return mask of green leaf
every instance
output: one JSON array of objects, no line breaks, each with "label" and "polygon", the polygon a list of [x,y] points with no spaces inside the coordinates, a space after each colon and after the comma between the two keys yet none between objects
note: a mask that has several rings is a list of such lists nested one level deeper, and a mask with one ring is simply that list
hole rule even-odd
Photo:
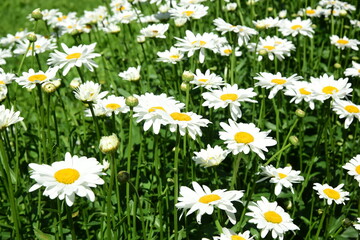
[{"label": "green leaf", "polygon": [[40,240],[53,240],[56,238],[52,235],[44,233],[40,230],[36,228],[34,228],[34,232],[37,239]]}]

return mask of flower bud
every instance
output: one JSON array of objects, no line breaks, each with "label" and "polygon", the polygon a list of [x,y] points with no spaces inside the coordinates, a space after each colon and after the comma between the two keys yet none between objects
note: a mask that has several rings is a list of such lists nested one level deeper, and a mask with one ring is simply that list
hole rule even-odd
[{"label": "flower bud", "polygon": [[334,66],[336,69],[340,69],[341,68],[341,64],[339,63],[335,63]]},{"label": "flower bud", "polygon": [[290,136],[289,139],[290,143],[295,146],[298,146],[299,145],[299,141],[297,137],[295,136]]},{"label": "flower bud", "polygon": [[124,171],[120,171],[119,173],[118,171],[117,178],[120,183],[124,183],[128,182],[130,178],[130,174],[128,172]]},{"label": "flower bud", "polygon": [[176,27],[180,27],[184,25],[187,21],[187,19],[185,18],[175,18],[174,22]]},{"label": "flower bud", "polygon": [[70,32],[70,35],[74,36],[77,35],[78,35],[82,32],[78,31],[80,30],[74,29]]},{"label": "flower bud", "polygon": [[235,11],[237,7],[237,4],[235,3],[228,3],[225,7],[226,10],[229,11]]},{"label": "flower bud", "polygon": [[180,86],[181,91],[187,92],[186,91],[190,90],[190,86],[189,83],[186,82],[182,82]]},{"label": "flower bud", "polygon": [[37,41],[37,37],[35,33],[30,33],[27,35],[27,39],[31,42],[33,42]]},{"label": "flower bud", "polygon": [[263,56],[266,55],[267,55],[267,50],[263,49],[262,48],[259,52],[259,54]]},{"label": "flower bud", "polygon": [[360,59],[358,58],[360,57],[354,56],[353,55],[352,60],[356,61]]},{"label": "flower bud", "polygon": [[185,82],[189,82],[193,80],[194,78],[194,74],[192,72],[188,71],[184,71],[182,75],[182,80]]},{"label": "flower bud", "polygon": [[136,39],[138,43],[144,43],[146,39],[145,36],[141,35],[139,35],[139,37],[138,35]]},{"label": "flower bud", "polygon": [[31,16],[35,21],[40,20],[43,18],[43,14],[41,12],[40,8],[36,8],[38,9],[33,10],[31,14]]},{"label": "flower bud", "polygon": [[48,94],[55,92],[57,88],[52,82],[48,82],[46,83],[41,86],[43,91],[46,93],[50,93]]},{"label": "flower bud", "polygon": [[101,137],[99,147],[102,153],[103,152],[105,154],[111,153],[117,150],[119,146],[120,143],[118,138],[113,132],[113,134],[109,136],[105,136]]},{"label": "flower bud", "polygon": [[70,87],[73,89],[75,89],[79,87],[81,83],[81,79],[79,78],[74,78],[70,83]]},{"label": "flower bud", "polygon": [[102,163],[103,167],[104,172],[105,171],[108,170],[110,166],[110,162],[104,159]]},{"label": "flower bud", "polygon": [[286,207],[284,207],[288,210],[291,210],[293,205],[291,200],[288,200],[285,204]]},{"label": "flower bud", "polygon": [[274,10],[273,9],[272,7],[268,7],[267,10],[268,11],[270,12]]},{"label": "flower bud", "polygon": [[125,103],[126,105],[130,107],[134,107],[138,105],[139,102],[137,98],[133,96],[130,96],[126,98]]},{"label": "flower bud", "polygon": [[56,79],[51,82],[56,86],[54,87],[59,88],[61,85],[61,80],[60,79]]},{"label": "flower bud", "polygon": [[305,112],[303,110],[299,109],[298,108],[295,112],[295,114],[299,117],[303,118],[305,116]]},{"label": "flower bud", "polygon": [[347,11],[345,9],[341,9],[340,12],[340,16],[346,16],[347,15]]},{"label": "flower bud", "polygon": [[8,91],[6,86],[5,84],[1,84],[0,87],[0,102],[4,100],[6,98],[7,94]]}]

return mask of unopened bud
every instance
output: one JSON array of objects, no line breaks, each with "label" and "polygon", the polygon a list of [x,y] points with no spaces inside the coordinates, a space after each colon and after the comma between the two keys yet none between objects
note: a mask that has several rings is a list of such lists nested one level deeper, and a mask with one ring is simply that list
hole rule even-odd
[{"label": "unopened bud", "polygon": [[186,82],[182,82],[180,86],[181,91],[187,92],[186,91],[190,90],[190,86],[189,83]]},{"label": "unopened bud", "polygon": [[303,110],[299,109],[298,108],[295,112],[295,114],[299,117],[303,118],[306,114]]},{"label": "unopened bud", "polygon": [[270,12],[274,10],[273,9],[272,7],[268,7],[267,10],[268,11]]},{"label": "unopened bud", "polygon": [[341,68],[341,64],[339,63],[335,63],[334,66],[336,69],[340,69]]},{"label": "unopened bud", "polygon": [[31,14],[31,16],[34,20],[38,21],[36,20],[41,20],[43,18],[43,14],[41,12],[40,8],[36,8],[38,9],[33,10]]},{"label": "unopened bud", "polygon": [[193,80],[194,78],[194,74],[192,72],[188,71],[184,71],[182,75],[182,80],[185,82],[189,82]]},{"label": "unopened bud", "polygon": [[74,29],[70,32],[70,35],[74,36],[77,35],[78,35],[82,32],[78,31],[80,30]]},{"label": "unopened bud", "polygon": [[79,78],[74,78],[70,83],[70,87],[73,89],[75,89],[79,87],[81,83],[81,79]]},{"label": "unopened bud", "polygon": [[316,30],[317,26],[316,24],[312,24],[311,26],[314,30],[315,28]]},{"label": "unopened bud", "polygon": [[111,153],[115,151],[116,151],[119,146],[120,143],[118,138],[113,132],[113,134],[109,136],[105,136],[101,137],[99,147],[102,153],[103,152],[105,154]]},{"label": "unopened bud", "polygon": [[185,18],[175,18],[174,22],[176,27],[180,27],[184,25],[187,21],[187,19]]},{"label": "unopened bud", "polygon": [[290,136],[289,139],[290,143],[295,146],[298,146],[299,145],[299,141],[297,137],[295,136]]},{"label": "unopened bud", "polygon": [[127,97],[125,101],[126,105],[130,107],[134,107],[138,105],[139,102],[137,98],[133,96],[128,96],[130,97]]},{"label": "unopened bud", "polygon": [[145,36],[141,35],[139,35],[139,37],[138,35],[136,39],[138,43],[144,43],[146,39]]},{"label": "unopened bud", "polygon": [[347,11],[343,9],[341,10],[340,11],[340,16],[346,16],[347,15]]},{"label": "unopened bud", "polygon": [[121,172],[118,172],[117,178],[120,183],[124,183],[128,182],[130,178],[130,174],[128,172],[124,171],[119,171]]},{"label": "unopened bud", "polygon": [[267,55],[267,50],[263,49],[262,48],[259,52],[259,54],[263,56],[266,55]]},{"label": "unopened bud", "polygon": [[55,79],[57,80],[53,80],[52,83],[56,86],[54,87],[59,88],[61,85],[61,80],[59,79]]},{"label": "unopened bud", "polygon": [[349,134],[348,137],[348,139],[352,140],[354,137],[352,134]]},{"label": "unopened bud", "polygon": [[360,59],[358,58],[360,57],[354,56],[353,55],[352,60],[356,61]]},{"label": "unopened bud", "polygon": [[288,200],[285,204],[287,210],[291,210],[293,205],[291,200]]},{"label": "unopened bud", "polygon": [[30,33],[27,35],[27,39],[31,42],[33,42],[37,41],[37,37],[35,33]]},{"label": "unopened bud", "polygon": [[47,93],[51,93],[55,92],[57,88],[56,87],[52,82],[48,82],[42,85],[42,90]]}]

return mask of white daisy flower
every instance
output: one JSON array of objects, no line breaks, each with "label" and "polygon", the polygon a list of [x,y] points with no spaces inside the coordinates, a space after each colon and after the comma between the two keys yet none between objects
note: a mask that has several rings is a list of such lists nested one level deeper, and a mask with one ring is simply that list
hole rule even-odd
[{"label": "white daisy flower", "polygon": [[6,64],[5,58],[9,58],[12,57],[12,54],[10,50],[8,49],[0,49],[0,65],[2,65]]},{"label": "white daisy flower", "polygon": [[194,74],[194,79],[189,83],[197,85],[196,86],[194,89],[195,89],[199,87],[203,87],[209,90],[213,88],[216,88],[224,84],[223,78],[219,76],[214,73],[210,73],[210,72],[209,68],[205,73],[202,73],[200,69],[196,69],[196,74]]},{"label": "white daisy flower", "polygon": [[277,27],[280,22],[279,18],[277,17],[275,18],[269,17],[264,19],[253,21],[252,21],[256,28],[261,29],[267,29],[275,27]]},{"label": "white daisy flower", "polygon": [[64,77],[68,73],[71,68],[75,66],[80,68],[83,64],[87,68],[92,72],[94,67],[96,68],[99,66],[92,59],[101,55],[97,53],[93,53],[96,43],[88,45],[83,45],[75,46],[68,48],[63,42],[61,45],[65,53],[55,50],[55,53],[51,53],[47,63],[50,65],[59,66],[60,68],[64,68],[63,73]]},{"label": "white daisy flower", "polygon": [[360,230],[360,218],[357,218],[357,224],[353,224],[353,225],[355,229]]},{"label": "white daisy flower", "polygon": [[95,83],[91,81],[87,81],[87,82],[80,84],[80,86],[74,90],[75,97],[79,100],[85,102],[96,102],[103,98],[107,95],[108,91],[100,92],[101,88],[101,85],[97,83]]},{"label": "white daisy flower", "polygon": [[347,197],[349,194],[349,192],[343,191],[342,192],[342,187],[345,185],[343,184],[338,185],[335,189],[327,184],[314,183],[313,189],[316,190],[320,198],[326,200],[328,205],[331,205],[333,201],[337,204],[346,204],[343,202],[350,199]]},{"label": "white daisy flower", "polygon": [[265,238],[270,230],[273,239],[278,238],[282,240],[284,239],[284,234],[289,231],[299,230],[299,227],[294,224],[289,214],[285,212],[283,208],[280,205],[279,207],[277,202],[269,202],[265,197],[261,197],[260,201],[250,203],[248,208],[252,211],[245,214],[253,218],[248,222],[256,224],[258,229],[261,229],[261,238]]},{"label": "white daisy flower", "polygon": [[143,129],[146,131],[152,127],[155,134],[158,134],[162,125],[167,125],[168,122],[164,119],[164,114],[161,114],[161,111],[170,112],[174,109],[177,111],[181,111],[182,108],[184,108],[185,104],[179,102],[172,97],[167,97],[166,94],[156,95],[152,93],[146,93],[140,96],[134,95],[138,99],[139,103],[134,109],[134,117],[137,118],[136,121],[138,123],[145,120]]},{"label": "white daisy flower", "polygon": [[200,50],[199,57],[199,63],[203,63],[205,59],[205,49],[208,49],[212,50],[214,49],[216,45],[214,42],[214,35],[216,35],[212,33],[196,34],[196,35],[190,31],[186,29],[186,35],[184,39],[182,39],[175,37],[178,41],[179,42],[174,45],[178,47],[179,47],[180,51],[187,52],[187,56],[189,57],[193,56],[196,50]]},{"label": "white daisy flower", "polygon": [[34,179],[37,182],[28,190],[31,192],[36,190],[43,186],[46,188],[43,195],[54,199],[58,197],[61,200],[65,199],[68,206],[73,206],[75,199],[75,195],[86,198],[93,202],[95,200],[95,196],[91,188],[99,185],[104,184],[104,180],[98,176],[106,174],[102,172],[103,166],[95,158],[79,157],[75,155],[71,157],[70,153],[66,153],[64,161],[55,162],[51,165],[30,163],[29,165],[31,174],[30,178]]},{"label": "white daisy flower", "polygon": [[220,125],[225,131],[218,132],[221,140],[224,140],[227,145],[227,148],[235,155],[241,152],[245,154],[249,154],[250,150],[256,153],[260,158],[264,160],[265,158],[263,151],[268,152],[267,146],[273,146],[277,144],[276,140],[275,140],[268,136],[271,130],[264,132],[260,132],[260,129],[256,127],[253,123],[245,124],[247,123],[237,123],[230,119],[229,120],[229,125],[221,121]]},{"label": "white daisy flower", "polygon": [[328,76],[327,74],[323,74],[325,75],[318,77],[320,78],[310,77],[312,89],[316,97],[319,101],[323,101],[332,97],[333,98],[337,98],[341,99],[349,95],[353,90],[351,87],[351,83],[348,83],[348,78],[341,78],[337,80],[334,79],[334,76]]},{"label": "white daisy flower", "polygon": [[141,67],[139,64],[139,66],[135,68],[136,67],[130,67],[125,71],[119,73],[118,76],[122,78],[123,80],[130,81],[137,81],[141,78],[140,71]]},{"label": "white daisy flower", "polygon": [[295,102],[295,104],[299,104],[302,101],[308,102],[309,104],[310,109],[314,110],[315,106],[314,101],[316,98],[315,94],[312,92],[312,88],[310,83],[305,81],[295,81],[290,85],[286,86],[286,89],[284,90],[284,94],[288,96],[292,96],[293,97],[290,101],[290,103]]},{"label": "white daisy flower", "polygon": [[360,28],[360,20],[350,20],[351,25],[355,27],[356,28]]},{"label": "white daisy flower", "polygon": [[356,118],[360,121],[360,105],[356,105],[350,101],[335,99],[336,100],[332,102],[333,111],[337,114],[338,114],[340,119],[345,118],[345,129],[349,128],[350,125],[355,117]]},{"label": "white daisy flower", "polygon": [[4,84],[0,84],[0,102],[1,102],[6,98],[8,90],[7,89],[6,85]]},{"label": "white daisy flower", "polygon": [[241,103],[239,102],[249,102],[256,103],[256,100],[250,99],[257,95],[253,90],[253,88],[243,89],[239,89],[237,84],[232,85],[226,84],[222,89],[216,90],[211,90],[211,92],[206,92],[201,95],[206,101],[201,105],[216,109],[221,108],[225,108],[230,105],[230,110],[232,119],[235,120],[242,117],[242,113],[240,109]]},{"label": "white daisy flower", "polygon": [[207,13],[209,7],[199,4],[188,4],[190,5],[180,6],[174,6],[168,11],[170,14],[171,18],[178,19],[183,19],[186,21],[185,22],[191,19],[199,19],[205,16]]},{"label": "white daisy flower", "polygon": [[291,21],[287,20],[282,20],[280,25],[279,23],[279,30],[284,36],[288,36],[290,35],[294,37],[298,34],[300,34],[312,38],[313,36],[314,31],[312,27],[311,28],[312,23],[310,19],[303,20],[299,17]]},{"label": "white daisy flower", "polygon": [[250,231],[246,231],[243,233],[236,233],[230,229],[224,228],[222,228],[222,232],[220,236],[216,236],[212,238],[214,238],[214,240],[251,240],[254,238],[250,236]]},{"label": "white daisy flower", "polygon": [[58,11],[57,14],[48,19],[48,24],[53,28],[55,28],[65,20],[76,19],[76,12],[69,12],[68,14],[64,15],[62,12]]},{"label": "white daisy flower", "polygon": [[98,100],[96,104],[101,106],[104,110],[104,112],[106,116],[111,116],[113,112],[114,114],[125,113],[129,112],[130,110],[129,106],[127,106],[125,102],[125,98],[121,96],[110,95],[103,99]]},{"label": "white daisy flower", "polygon": [[4,105],[0,105],[0,130],[2,130],[14,124],[23,120],[23,117],[20,117],[20,111],[15,112],[13,109],[13,107],[10,109],[6,109]]},{"label": "white daisy flower", "polygon": [[360,41],[359,41],[355,39],[350,39],[345,36],[341,38],[340,37],[336,35],[332,35],[330,38],[331,42],[331,44],[335,45],[338,48],[343,50],[346,48],[350,48],[354,50],[358,51],[359,49],[357,45],[360,45]]},{"label": "white daisy flower", "polygon": [[152,24],[140,30],[140,34],[146,37],[151,38],[166,38],[165,33],[168,29],[169,28],[169,24]]},{"label": "white daisy flower", "polygon": [[258,61],[261,61],[263,58],[263,56],[267,55],[270,60],[273,61],[275,57],[280,60],[282,60],[286,57],[283,56],[290,56],[290,52],[294,50],[295,50],[295,46],[290,41],[276,37],[272,37],[268,36],[264,39],[260,37],[258,43],[249,43],[247,47],[251,53],[255,51],[258,56]]},{"label": "white daisy flower", "polygon": [[59,34],[61,35],[68,34],[72,34],[75,30],[75,32],[84,33],[89,33],[91,29],[88,24],[87,26],[86,23],[87,20],[83,18],[79,19],[74,19],[68,18],[64,20],[57,24],[57,28],[59,29]]},{"label": "white daisy flower", "polygon": [[216,146],[213,148],[208,144],[206,149],[201,149],[200,152],[194,152],[195,156],[194,155],[192,159],[195,161],[196,164],[206,168],[209,167],[216,166],[218,165],[225,159],[229,152],[225,150],[223,150],[220,146]]},{"label": "white daisy flower", "polygon": [[187,216],[196,211],[197,211],[196,221],[201,225],[201,218],[205,213],[209,215],[213,213],[215,206],[220,209],[225,211],[231,223],[234,224],[236,223],[235,214],[237,211],[233,205],[232,201],[240,202],[240,200],[243,196],[243,191],[227,191],[226,189],[222,189],[211,191],[207,186],[203,185],[202,187],[196,182],[192,182],[193,190],[185,186],[180,186],[180,196],[178,199],[179,202],[175,205],[178,209],[183,209],[180,219],[185,210],[188,210],[186,216]]},{"label": "white daisy flower", "polygon": [[116,23],[129,24],[129,23],[138,19],[138,16],[141,16],[140,13],[141,15],[140,11],[133,9],[135,10],[127,10],[115,12],[115,14],[109,18],[109,21],[112,22]]},{"label": "white daisy flower", "polygon": [[219,48],[219,51],[220,55],[225,56],[231,56],[234,51],[234,55],[237,57],[242,55],[242,52],[241,52],[239,47],[235,47],[235,49],[234,49],[229,45],[224,45]]},{"label": "white daisy flower", "polygon": [[195,3],[195,5],[203,2],[205,2],[208,0],[180,0],[179,5],[182,6],[194,5]]},{"label": "white daisy flower", "polygon": [[227,3],[223,8],[224,10],[229,11],[235,11],[237,7],[237,3],[233,2],[235,3]]},{"label": "white daisy flower", "polygon": [[32,89],[38,84],[43,84],[50,81],[50,80],[54,79],[58,70],[58,67],[52,67],[54,68],[50,68],[44,73],[43,71],[35,72],[32,68],[31,70],[30,68],[28,72],[23,72],[21,76],[15,79],[17,83],[25,88]]},{"label": "white daisy flower", "polygon": [[174,47],[171,47],[170,50],[167,50],[163,52],[158,52],[157,54],[159,58],[158,57],[157,61],[169,63],[175,64],[180,61],[183,60],[184,56],[184,54],[178,49]]},{"label": "white daisy flower", "polygon": [[347,170],[348,170],[348,174],[351,176],[354,176],[355,180],[357,180],[359,183],[359,188],[360,186],[360,154],[354,157],[347,163],[342,167]]},{"label": "white daisy flower", "polygon": [[20,42],[22,40],[26,39],[27,36],[29,32],[25,29],[25,30],[18,32],[17,31],[14,35],[10,34],[7,34],[7,36],[2,38],[0,38],[0,44],[4,46],[7,46],[11,48],[14,44]]},{"label": "white daisy flower", "polygon": [[354,61],[352,61],[352,68],[347,68],[344,73],[346,75],[344,76],[360,77],[360,64]]},{"label": "white daisy flower", "polygon": [[[31,44],[29,50],[27,53],[26,57],[32,56],[32,55],[33,50],[35,54],[39,54],[44,52],[47,51],[55,49],[56,47],[55,39],[51,38],[45,38],[44,36],[38,35],[38,39],[37,39],[32,46]],[[29,40],[25,39],[26,40],[21,41],[16,45],[16,49],[14,51],[15,55],[16,54],[22,55],[25,54],[29,45]],[[33,47],[34,44],[34,49]]]},{"label": "white daisy flower", "polygon": [[281,193],[282,189],[282,187],[289,188],[293,194],[294,192],[292,185],[294,183],[299,183],[302,181],[304,181],[304,177],[300,176],[299,177],[300,171],[298,171],[292,170],[292,166],[288,166],[284,168],[276,168],[271,165],[270,165],[263,167],[262,165],[261,170],[262,171],[260,174],[265,176],[265,177],[257,181],[259,182],[263,181],[269,178],[270,178],[270,183],[275,183],[275,195],[277,196]]},{"label": "white daisy flower", "polygon": [[300,9],[298,13],[298,15],[302,16],[305,15],[309,17],[320,17],[322,15],[323,11],[323,9],[319,6],[314,9],[315,8],[308,7],[305,9]]},{"label": "white daisy flower", "polygon": [[283,19],[286,18],[287,14],[287,10],[284,9],[284,10],[279,11],[278,16]]},{"label": "white daisy flower", "polygon": [[255,86],[259,86],[263,88],[269,89],[271,88],[268,98],[271,99],[276,95],[279,90],[281,90],[286,87],[293,84],[296,81],[304,78],[300,76],[297,76],[297,74],[294,74],[289,77],[283,77],[279,71],[277,74],[273,74],[265,72],[261,72],[256,75],[258,76],[253,78],[257,80],[260,81],[255,83]]},{"label": "white daisy flower", "polygon": [[4,85],[9,84],[15,79],[15,74],[11,73],[6,73],[1,67],[0,70],[0,85]]}]

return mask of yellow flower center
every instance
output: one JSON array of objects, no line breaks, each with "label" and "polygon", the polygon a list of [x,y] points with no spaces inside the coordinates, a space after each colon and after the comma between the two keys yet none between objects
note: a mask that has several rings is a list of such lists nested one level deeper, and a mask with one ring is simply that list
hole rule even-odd
[{"label": "yellow flower center", "polygon": [[151,31],[155,34],[158,34],[160,32],[157,30],[153,30]]},{"label": "yellow flower center", "polygon": [[336,87],[331,86],[327,86],[323,88],[322,91],[323,93],[328,94],[333,94],[335,91],[335,93],[339,91]]},{"label": "yellow flower center", "polygon": [[20,39],[22,37],[18,36],[15,36],[15,39]]},{"label": "yellow flower center", "polygon": [[207,79],[198,79],[198,81],[203,82],[207,82],[209,80]]},{"label": "yellow flower center", "polygon": [[61,17],[58,17],[57,19],[58,21],[62,21],[68,17],[65,15]]},{"label": "yellow flower center", "polygon": [[179,55],[171,55],[170,58],[173,59],[179,59]]},{"label": "yellow flower center", "polygon": [[192,45],[199,44],[200,46],[204,46],[206,43],[206,42],[201,40],[198,40],[194,41],[191,43]]},{"label": "yellow flower center", "polygon": [[0,80],[0,85],[4,85],[5,83],[5,82]]},{"label": "yellow flower center", "polygon": [[230,93],[228,94],[224,94],[220,96],[220,99],[223,101],[229,100],[233,101],[237,100],[238,96],[239,95]]},{"label": "yellow flower center", "polygon": [[360,165],[358,165],[355,169],[355,171],[358,172],[356,173],[360,175]]},{"label": "yellow flower center", "polygon": [[183,11],[182,14],[184,14],[189,17],[190,16],[195,12],[193,11]]},{"label": "yellow flower center", "polygon": [[47,79],[47,76],[43,74],[36,74],[31,76],[27,79],[31,82],[38,81],[43,81]]},{"label": "yellow flower center", "polygon": [[250,143],[254,141],[254,137],[250,134],[246,132],[237,132],[234,137],[235,141],[238,143],[242,143],[246,144]]},{"label": "yellow flower center", "polygon": [[340,196],[339,192],[333,189],[327,188],[328,189],[324,189],[323,191],[329,198],[337,200],[341,197]]},{"label": "yellow flower center", "polygon": [[41,48],[41,46],[39,45],[35,45],[35,48]]},{"label": "yellow flower center", "polygon": [[282,173],[278,173],[279,178],[282,179],[286,177],[287,177],[287,175]]},{"label": "yellow flower center", "polygon": [[111,104],[107,104],[106,107],[107,108],[111,108],[109,109],[115,110],[121,107],[119,104],[113,103],[109,103]]},{"label": "yellow flower center", "polygon": [[336,42],[343,45],[344,45],[349,43],[349,41],[344,39],[340,39]]},{"label": "yellow flower center", "polygon": [[164,108],[160,106],[157,106],[149,108],[148,112],[153,112],[157,110],[161,110],[165,112],[166,112]]},{"label": "yellow flower center", "polygon": [[232,52],[232,50],[230,49],[225,49],[223,52],[226,54],[231,54]]},{"label": "yellow flower center", "polygon": [[306,14],[312,15],[313,13],[314,15],[316,11],[312,9],[308,9],[310,10],[306,10]]},{"label": "yellow flower center", "polygon": [[67,169],[62,169],[57,171],[54,175],[55,178],[59,183],[70,184],[74,183],[80,176],[80,173],[75,169],[69,168],[65,168]]},{"label": "yellow flower center", "polygon": [[126,9],[125,6],[121,6],[121,7],[117,9],[120,11],[122,11]]},{"label": "yellow flower center", "polygon": [[269,211],[265,213],[264,214],[265,220],[272,223],[277,223],[277,224],[282,222],[282,218],[279,214],[274,211]]},{"label": "yellow flower center", "polygon": [[170,115],[174,120],[183,121],[190,121],[191,119],[192,118],[188,115],[184,113],[173,112],[175,113],[171,113]]},{"label": "yellow flower center", "polygon": [[287,82],[286,80],[282,79],[272,79],[271,82],[274,83],[281,85]]},{"label": "yellow flower center", "polygon": [[211,202],[216,201],[221,199],[221,197],[216,194],[207,194],[209,195],[205,195],[199,198],[201,199],[197,200],[202,203],[207,204]]},{"label": "yellow flower center", "polygon": [[302,28],[302,26],[300,25],[294,25],[290,28],[293,30],[303,29]]},{"label": "yellow flower center", "polygon": [[306,88],[300,88],[299,90],[300,94],[305,95],[309,95],[312,93],[306,90],[304,89]]},{"label": "yellow flower center", "polygon": [[270,51],[275,49],[275,46],[263,46],[263,48],[268,49],[266,50]]},{"label": "yellow flower center", "polygon": [[70,54],[66,56],[66,59],[77,59],[81,57],[81,53],[72,53],[74,54]]},{"label": "yellow flower center", "polygon": [[242,237],[237,235],[232,235],[231,238],[231,240],[244,240],[246,239]]},{"label": "yellow flower center", "polygon": [[346,105],[344,109],[348,112],[351,113],[359,113],[360,112],[359,108],[355,107],[357,106],[350,105],[347,105],[347,107]]},{"label": "yellow flower center", "polygon": [[359,68],[358,73],[360,73],[360,69]]}]

